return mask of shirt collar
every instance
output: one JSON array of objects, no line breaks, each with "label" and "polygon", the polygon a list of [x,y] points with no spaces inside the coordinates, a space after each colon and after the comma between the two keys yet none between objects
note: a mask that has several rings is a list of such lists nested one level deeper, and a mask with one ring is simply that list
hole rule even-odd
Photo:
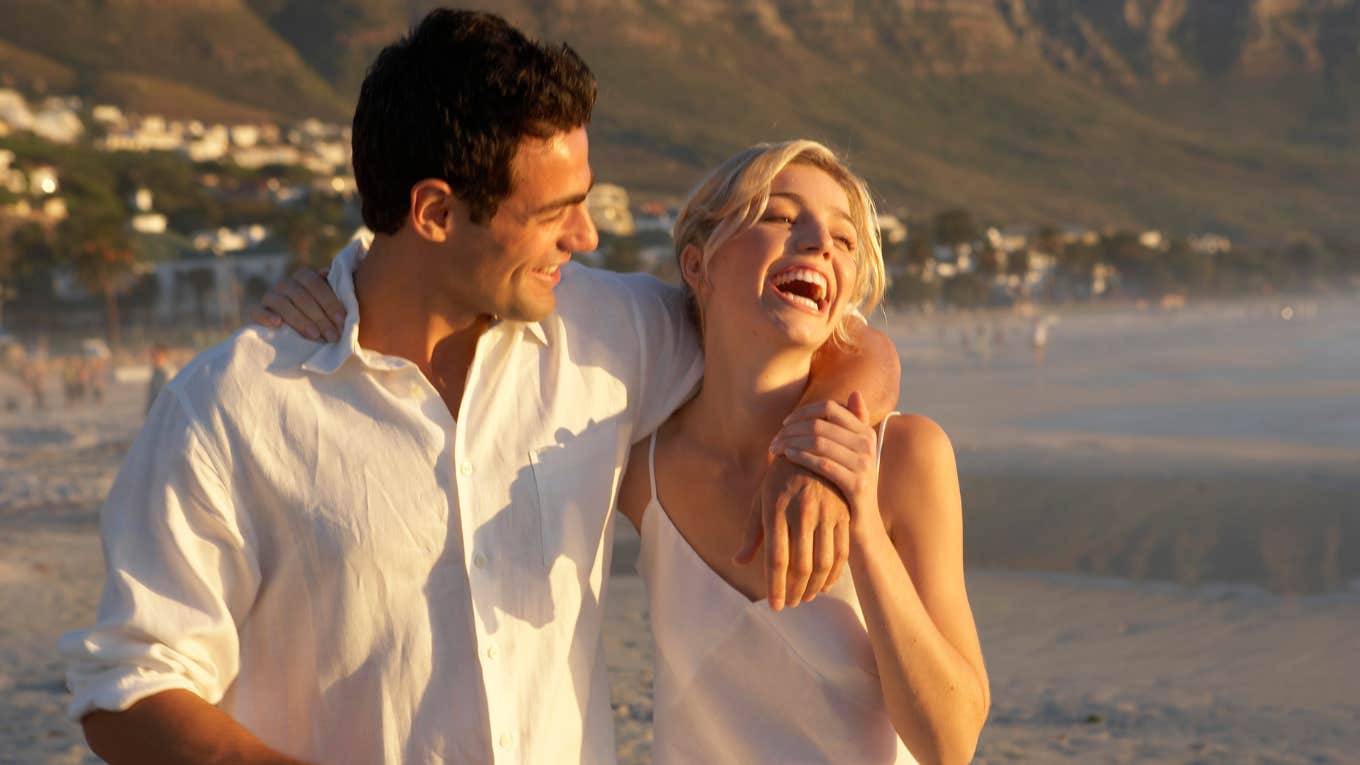
[{"label": "shirt collar", "polygon": [[[338,341],[321,345],[302,365],[302,369],[310,372],[329,375],[338,370],[349,358],[354,357],[369,368],[384,371],[393,369],[411,362],[364,349],[358,343],[359,308],[354,287],[353,273],[367,254],[372,235],[360,235],[350,242],[332,261],[328,277],[329,285],[345,309],[346,320]],[[493,329],[503,326],[509,331],[518,326],[523,328],[523,334],[534,339],[543,346],[548,346],[548,340],[541,322],[511,322],[497,319],[492,325]]]}]

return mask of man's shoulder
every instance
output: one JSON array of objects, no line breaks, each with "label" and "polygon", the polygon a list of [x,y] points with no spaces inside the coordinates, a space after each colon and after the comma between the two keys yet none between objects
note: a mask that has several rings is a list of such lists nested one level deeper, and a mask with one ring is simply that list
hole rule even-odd
[{"label": "man's shoulder", "polygon": [[221,342],[199,353],[176,374],[165,386],[186,402],[249,400],[302,375],[302,364],[315,354],[320,344],[303,338],[290,330],[250,326],[237,331]]},{"label": "man's shoulder", "polygon": [[562,279],[555,292],[557,312],[569,326],[574,325],[592,327],[629,326],[649,313],[683,316],[683,293],[676,287],[645,273],[624,273],[595,268],[572,262],[562,267]]},{"label": "man's shoulder", "polygon": [[641,299],[680,297],[681,293],[678,288],[646,273],[624,273],[591,267],[574,261],[562,266],[562,279],[556,291],[559,305],[569,307],[599,305],[603,302],[625,305]]}]

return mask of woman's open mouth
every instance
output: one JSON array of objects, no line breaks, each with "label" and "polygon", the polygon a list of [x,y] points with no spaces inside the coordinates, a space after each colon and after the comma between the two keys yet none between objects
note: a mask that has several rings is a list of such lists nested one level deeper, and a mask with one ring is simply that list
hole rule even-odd
[{"label": "woman's open mouth", "polygon": [[768,283],[778,295],[791,305],[815,314],[821,315],[829,304],[829,292],[827,278],[818,271],[809,268],[795,267],[771,276]]}]

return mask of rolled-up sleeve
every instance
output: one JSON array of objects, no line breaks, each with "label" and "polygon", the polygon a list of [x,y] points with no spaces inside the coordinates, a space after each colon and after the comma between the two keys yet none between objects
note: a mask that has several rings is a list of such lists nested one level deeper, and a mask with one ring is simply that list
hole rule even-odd
[{"label": "rolled-up sleeve", "polygon": [[73,695],[67,714],[77,720],[95,709],[122,711],[144,697],[172,689],[188,689],[211,703],[219,702],[239,670],[238,625],[249,609],[259,585],[259,569],[247,543],[249,525],[238,514],[217,469],[215,454],[197,421],[176,391],[167,387],[158,398],[128,454],[100,515],[106,574],[95,627],[62,636],[58,647],[67,664],[67,681]]}]

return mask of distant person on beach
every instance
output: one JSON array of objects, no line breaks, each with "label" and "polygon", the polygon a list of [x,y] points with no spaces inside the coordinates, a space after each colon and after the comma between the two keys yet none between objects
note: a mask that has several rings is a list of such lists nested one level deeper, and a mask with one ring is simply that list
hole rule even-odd
[{"label": "distant person on beach", "polygon": [[1049,331],[1050,319],[1046,317],[1039,317],[1032,323],[1031,342],[1036,366],[1042,367],[1045,362],[1049,338]]},{"label": "distant person on beach", "polygon": [[[407,37],[382,51],[363,82],[353,126],[355,175],[371,240],[354,241],[332,262],[328,285],[346,311],[335,342],[321,342],[322,332],[249,328],[195,358],[158,396],[101,513],[107,574],[96,625],[61,638],[77,718],[96,754],[111,763],[436,763],[440,762],[609,763],[615,759],[612,715],[600,633],[612,530],[610,516],[628,449],[690,397],[701,373],[701,352],[680,291],[648,277],[594,271],[569,264],[572,253],[593,250],[599,240],[583,203],[592,184],[586,129],[597,92],[593,75],[570,47],[538,45],[493,14],[436,9]],[[750,508],[747,539],[732,538],[726,557],[766,551],[764,566],[752,568],[774,607],[797,604],[822,591],[851,554],[851,509],[832,483],[782,457],[735,502]],[[862,389],[879,417],[896,398],[899,364],[888,339],[860,324],[853,330],[854,349],[828,343],[801,401],[843,400]]]},{"label": "distant person on beach", "polygon": [[169,361],[169,351],[163,344],[157,343],[150,348],[149,355],[151,373],[148,385],[146,403],[146,410],[149,412],[161,390],[174,374],[175,370]]},{"label": "distant person on beach", "polygon": [[[653,763],[960,763],[970,761],[989,706],[989,687],[964,581],[961,504],[952,446],[939,426],[918,414],[872,418],[861,397],[797,407],[816,353],[827,342],[843,342],[881,296],[885,278],[874,208],[867,189],[828,149],[810,140],[751,147],[722,164],[693,193],[674,224],[677,256],[707,359],[700,390],[657,430],[633,447],[619,495],[619,509],[641,535],[640,568],[648,587],[656,650]],[[733,560],[730,552],[746,532],[746,502],[774,454],[788,458],[827,477],[851,500],[850,572],[797,612],[772,613],[758,604],[769,594],[764,577]],[[992,326],[981,324],[977,336],[991,336]]]}]

